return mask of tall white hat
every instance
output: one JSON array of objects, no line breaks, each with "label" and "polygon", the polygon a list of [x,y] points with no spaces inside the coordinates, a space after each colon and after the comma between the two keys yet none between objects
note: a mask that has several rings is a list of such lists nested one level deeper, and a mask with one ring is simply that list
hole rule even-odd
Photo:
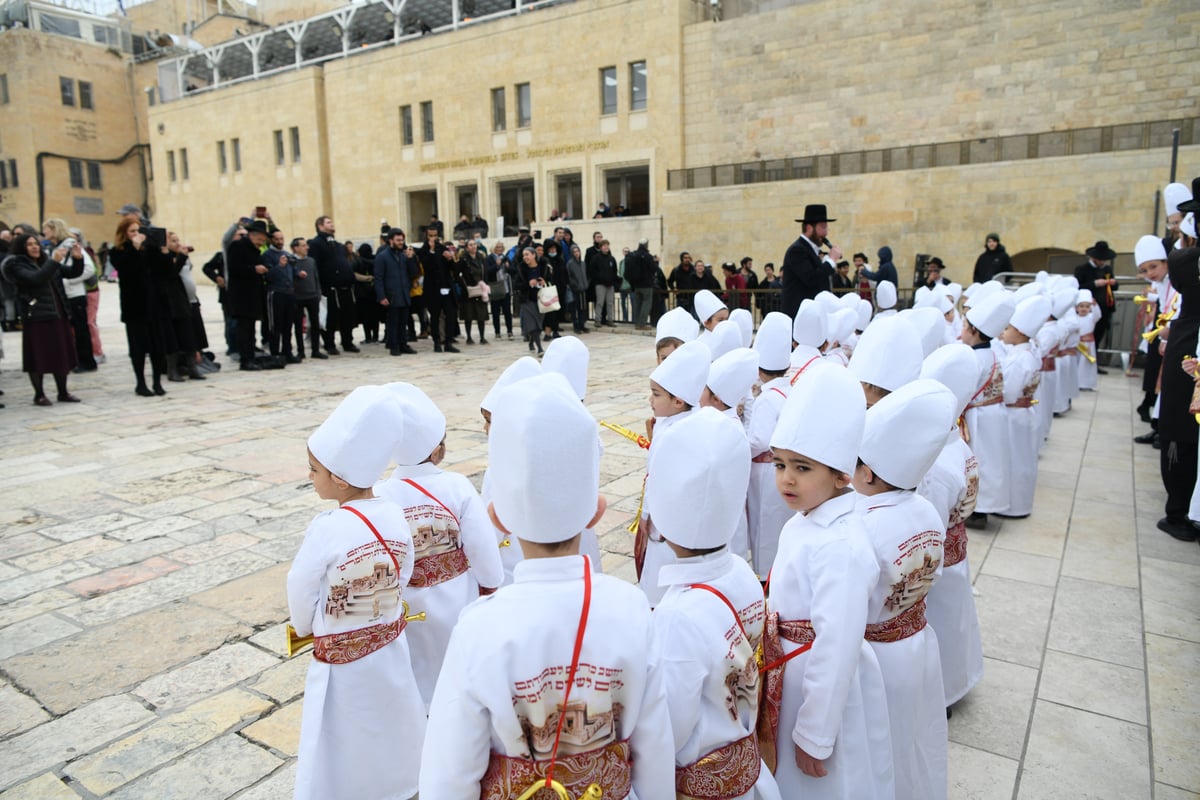
[{"label": "tall white hat", "polygon": [[859,298],[856,292],[848,291],[838,297],[839,303],[842,308],[848,308],[857,311]]},{"label": "tall white hat", "polygon": [[[945,341],[946,323],[943,312],[932,306],[925,306],[919,308],[915,308],[904,315],[904,319],[917,333],[919,338],[922,358],[926,357],[935,350]],[[943,295],[937,295],[944,301],[948,302],[948,298]]]},{"label": "tall white hat", "polygon": [[849,363],[849,370],[856,380],[873,385],[888,391],[895,391],[918,376],[923,355],[920,338],[913,326],[902,316],[881,317],[873,321],[859,339]]},{"label": "tall white hat", "polygon": [[675,338],[685,343],[696,339],[700,328],[692,316],[685,308],[677,307],[667,312],[660,317],[656,328],[656,344],[666,338]]},{"label": "tall white hat", "polygon": [[525,356],[518,359],[503,371],[486,395],[481,403],[481,408],[486,411],[493,412],[496,398],[501,391],[516,382],[542,373],[542,365],[532,357]]},{"label": "tall white hat", "polygon": [[711,357],[709,349],[700,341],[693,341],[679,347],[667,356],[650,375],[650,379],[672,395],[678,397],[691,406],[698,406],[707,378]]},{"label": "tall white hat", "polygon": [[827,314],[832,313],[839,309],[841,306],[837,296],[830,291],[826,290],[818,293],[814,299]]},{"label": "tall white hat", "polygon": [[885,310],[895,308],[897,301],[897,287],[889,281],[881,281],[877,283],[875,290],[875,298],[877,307],[881,310]]},{"label": "tall white hat", "polygon": [[1057,319],[1061,319],[1069,313],[1076,303],[1076,290],[1064,285],[1063,287],[1055,291],[1051,296],[1052,304],[1052,314]]},{"label": "tall white hat", "polygon": [[867,410],[859,457],[877,476],[898,489],[906,490],[915,489],[934,463],[946,441],[947,432],[957,416],[955,395],[938,381],[918,378],[886,396]]},{"label": "tall white hat", "polygon": [[1191,191],[1185,184],[1179,183],[1170,183],[1165,188],[1163,192],[1164,203],[1167,217],[1179,212],[1178,206],[1182,203],[1193,199]]},{"label": "tall white hat", "polygon": [[[562,374],[548,373],[514,383],[502,391],[496,401],[489,439],[489,474],[493,484],[492,503],[497,517],[507,530],[524,540],[542,543],[562,542],[582,532],[597,510],[599,478],[599,441],[595,422]],[[551,440],[553,446],[535,447],[531,443]]]},{"label": "tall white hat", "polygon": [[1007,325],[1015,308],[1015,301],[1012,294],[1003,290],[988,292],[984,297],[973,304],[966,316],[968,322],[982,333],[990,338],[995,338],[999,336]]},{"label": "tall white hat", "polygon": [[922,285],[915,290],[913,298],[913,306],[919,306],[924,305],[924,300],[933,294],[933,292],[928,286]]},{"label": "tall white hat", "polygon": [[578,337],[566,336],[554,340],[547,346],[542,361],[542,367],[544,371],[559,373],[565,376],[581,401],[586,397],[589,364],[590,356],[588,348]]},{"label": "tall white hat", "polygon": [[332,473],[356,488],[369,488],[377,481],[389,462],[393,445],[405,428],[400,406],[393,394],[379,386],[363,386],[351,391],[307,440],[308,449],[316,460]]},{"label": "tall white hat", "polygon": [[1135,266],[1140,266],[1148,261],[1157,260],[1165,260],[1167,257],[1166,251],[1161,240],[1157,236],[1151,235],[1145,235],[1140,237],[1135,246],[1134,252],[1135,260]]},{"label": "tall white hat", "polygon": [[979,361],[970,347],[960,342],[955,342],[941,347],[926,357],[922,364],[920,378],[936,380],[951,391],[955,398],[955,417],[961,415],[977,390],[980,370]]},{"label": "tall white hat", "polygon": [[871,320],[874,310],[873,304],[869,300],[860,297],[858,300],[857,315],[855,326],[855,330],[864,332]]},{"label": "tall white hat", "polygon": [[790,450],[846,474],[853,474],[858,456],[866,411],[866,399],[859,381],[847,370],[826,361],[818,361],[803,373],[791,388],[770,441],[772,447]]},{"label": "tall white hat", "polygon": [[1021,286],[1016,289],[1014,296],[1018,304],[1027,297],[1034,296],[1043,293],[1044,289],[1044,285],[1036,281],[1032,281]]},{"label": "tall white hat", "polygon": [[728,544],[736,529],[739,517],[744,511],[751,462],[749,444],[743,429],[737,422],[712,408],[703,408],[663,431],[656,439],[650,458],[645,490],[645,509],[664,538],[678,545],[693,549],[710,549]]},{"label": "tall white hat", "polygon": [[827,328],[826,317],[820,305],[814,300],[806,299],[801,302],[792,325],[792,340],[798,344],[814,347],[820,347],[827,338]]},{"label": "tall white hat", "polygon": [[697,292],[694,298],[694,306],[697,316],[702,324],[721,310],[726,308],[725,304],[710,290],[705,289]]},{"label": "tall white hat", "polygon": [[[1191,238],[1196,238],[1196,225],[1194,212],[1188,212],[1183,218],[1180,223],[1180,231]],[[1182,248],[1182,240],[1176,240],[1176,248]]]},{"label": "tall white hat", "polygon": [[1043,295],[1035,295],[1021,300],[1017,305],[1010,319],[1009,324],[1027,337],[1033,338],[1041,327],[1047,322],[1051,314],[1051,302],[1049,298]]},{"label": "tall white hat", "polygon": [[950,298],[953,303],[957,303],[961,298],[964,291],[962,285],[955,282],[953,282],[945,287],[946,293]]},{"label": "tall white hat", "polygon": [[404,420],[403,434],[395,444],[392,456],[398,465],[411,466],[424,463],[445,437],[446,425],[445,416],[431,399],[420,389],[412,384],[396,382],[384,386],[400,403]]},{"label": "tall white hat", "polygon": [[742,346],[741,332],[736,322],[729,320],[724,320],[714,327],[710,335],[704,339],[704,343],[710,351],[710,358],[714,361],[729,352]]},{"label": "tall white hat", "polygon": [[1075,304],[1086,303],[1090,304],[1095,302],[1095,297],[1091,291],[1084,289],[1079,289],[1076,294]]},{"label": "tall white hat", "polygon": [[746,347],[750,347],[753,339],[753,317],[747,309],[737,308],[730,313],[729,319],[737,324],[741,335],[741,346]]},{"label": "tall white hat", "polygon": [[946,294],[937,294],[933,299],[929,307],[935,308],[943,317],[954,309],[953,301]]},{"label": "tall white hat", "polygon": [[718,358],[711,364],[706,384],[715,397],[728,407],[736,407],[741,400],[747,396],[758,377],[758,354],[750,348],[736,348]]},{"label": "tall white hat", "polygon": [[981,284],[977,283],[973,283],[962,290],[962,296],[969,300],[973,298],[975,293],[979,290]]},{"label": "tall white hat", "polygon": [[752,348],[758,352],[760,369],[772,371],[787,370],[789,363],[791,344],[792,320],[786,315],[780,312],[770,312],[762,320]]},{"label": "tall white hat", "polygon": [[847,342],[854,332],[858,319],[858,314],[856,310],[841,308],[826,318],[826,340],[841,343]]}]

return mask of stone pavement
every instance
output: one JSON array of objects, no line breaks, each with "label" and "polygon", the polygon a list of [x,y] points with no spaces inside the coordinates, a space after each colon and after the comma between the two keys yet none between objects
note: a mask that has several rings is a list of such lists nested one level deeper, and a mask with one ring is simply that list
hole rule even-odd
[{"label": "stone pavement", "polygon": [[[83,404],[36,408],[19,365],[20,335],[8,334],[0,425],[0,656],[0,792],[7,798],[283,798],[291,796],[305,670],[311,656],[284,657],[285,573],[311,516],[324,507],[306,480],[305,438],[345,393],[360,383],[409,380],[437,398],[449,421],[447,466],[480,481],[487,457],[477,403],[501,369],[526,350],[519,340],[464,347],[462,356],[435,356],[424,341],[417,357],[388,358],[381,345],[362,346],[364,352],[262,373],[223,372],[202,383],[168,384],[167,398],[138,398],[133,393],[113,287],[105,283],[100,323],[110,361],[97,373],[71,378]],[[950,719],[950,798],[1180,798],[1200,796],[1200,760],[1193,746],[1200,723],[1200,546],[1176,542],[1154,529],[1163,505],[1156,450],[1133,444],[1136,383],[1115,371],[1054,425],[1041,464],[1034,515],[971,534],[969,548],[986,657],[986,676]],[[601,332],[585,337],[592,353],[589,408],[596,417],[637,428],[647,413],[647,376],[654,362],[650,339]],[[599,527],[606,571],[632,580],[631,537],[623,530],[637,503],[645,454],[607,430],[601,476],[610,507]],[[219,313],[211,287],[201,287],[212,342],[220,342]]]}]

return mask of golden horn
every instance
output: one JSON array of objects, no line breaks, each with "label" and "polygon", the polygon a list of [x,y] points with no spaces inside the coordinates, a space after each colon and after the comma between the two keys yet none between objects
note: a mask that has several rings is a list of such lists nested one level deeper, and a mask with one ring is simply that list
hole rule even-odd
[{"label": "golden horn", "polygon": [[[287,656],[290,658],[297,654],[303,648],[314,643],[314,635],[299,636],[292,625],[288,624],[286,628],[287,644]],[[423,611],[412,615],[408,615],[409,605],[407,601],[402,601],[405,622],[426,621],[426,612]]]},{"label": "golden horn", "polygon": [[1142,338],[1149,343],[1158,337],[1164,326],[1160,325],[1149,331],[1142,333]]},{"label": "golden horn", "polygon": [[1088,349],[1085,344],[1081,343],[1077,345],[1077,349],[1090,363],[1095,364],[1097,359],[1091,355]]},{"label": "golden horn", "polygon": [[[531,784],[516,800],[532,800],[540,790],[547,788],[547,780],[539,779]],[[599,800],[604,796],[601,787],[593,782],[577,800]],[[563,784],[550,778],[549,787],[560,800],[573,800]]]},{"label": "golden horn", "polygon": [[511,541],[509,538],[505,538],[504,540],[500,542],[499,546],[500,548],[511,547]]},{"label": "golden horn", "polygon": [[404,620],[407,622],[426,621],[426,612],[423,611],[416,614],[409,614],[409,605],[407,601],[402,600],[402,607],[404,615]]},{"label": "golden horn", "polygon": [[644,449],[648,449],[650,445],[650,440],[630,429],[616,424],[605,421],[600,421],[599,424],[603,427],[612,431],[637,444]]}]

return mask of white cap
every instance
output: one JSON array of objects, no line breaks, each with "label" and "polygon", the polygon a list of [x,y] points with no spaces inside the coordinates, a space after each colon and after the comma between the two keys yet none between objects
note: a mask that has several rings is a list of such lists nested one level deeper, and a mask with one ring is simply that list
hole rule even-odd
[{"label": "white cap", "polygon": [[799,345],[807,345],[813,347],[819,347],[827,340],[827,327],[825,315],[820,305],[814,300],[806,299],[801,302],[792,325],[792,340]]},{"label": "white cap", "polygon": [[773,447],[790,450],[846,474],[853,474],[858,456],[866,411],[866,399],[861,385],[849,371],[826,361],[818,361],[805,371],[791,388],[769,443]]},{"label": "white cap", "polygon": [[730,408],[736,407],[741,400],[747,396],[758,377],[758,354],[749,348],[742,347],[731,350],[713,361],[710,367],[706,384],[715,397]]},{"label": "white cap", "polygon": [[1193,199],[1191,191],[1185,184],[1179,183],[1170,183],[1164,188],[1163,195],[1166,214],[1168,216],[1179,212],[1178,206],[1182,203]]},{"label": "white cap", "polygon": [[979,361],[970,347],[960,342],[956,342],[942,346],[926,357],[922,364],[920,378],[937,380],[953,393],[956,401],[956,417],[962,414],[977,390],[980,370]]},{"label": "white cap", "polygon": [[938,381],[927,379],[917,379],[884,397],[867,410],[862,441],[858,456],[875,474],[894,487],[904,490],[914,489],[933,465],[946,441],[947,432],[957,416],[955,395]]},{"label": "white cap", "polygon": [[957,303],[961,298],[964,291],[962,285],[955,282],[953,282],[945,287],[946,293],[950,298],[953,303]]},{"label": "white cap", "polygon": [[895,391],[918,376],[923,355],[921,342],[917,332],[904,316],[880,317],[867,328],[859,339],[848,366],[850,373],[858,380],[888,391]]},{"label": "white cap", "polygon": [[710,358],[714,361],[729,352],[742,346],[741,333],[736,322],[729,320],[724,320],[714,327],[710,335],[704,339],[704,343],[710,351]]},{"label": "white cap", "polygon": [[816,294],[815,300],[826,314],[832,313],[841,308],[840,302],[837,296],[830,291],[826,290]]},{"label": "white cap", "polygon": [[1078,290],[1080,287],[1078,280],[1074,275],[1063,275],[1061,278],[1061,283],[1068,286],[1073,290]]},{"label": "white cap", "polygon": [[1035,295],[1023,299],[1017,305],[1010,319],[1009,324],[1021,333],[1030,338],[1035,337],[1038,331],[1049,319],[1051,312],[1051,302],[1049,298],[1043,295]]},{"label": "white cap", "polygon": [[730,312],[729,319],[737,324],[741,335],[741,346],[749,348],[753,339],[753,317],[748,309],[737,308]]},{"label": "white cap", "polygon": [[1061,319],[1070,312],[1076,303],[1076,290],[1067,286],[1063,286],[1054,292],[1051,297],[1052,305],[1052,314],[1057,319]]},{"label": "white cap", "polygon": [[749,480],[751,459],[749,444],[743,429],[738,423],[715,409],[703,408],[663,431],[656,439],[649,459],[645,493],[645,509],[664,538],[680,546],[695,549],[710,549],[728,544],[736,530],[739,517],[744,511]]},{"label": "white cap", "polygon": [[556,372],[565,376],[581,401],[586,397],[590,355],[587,346],[578,338],[571,335],[553,340],[547,347],[542,360],[543,371]]},{"label": "white cap", "polygon": [[895,307],[897,302],[897,287],[889,281],[879,281],[876,286],[875,293],[876,305],[881,310],[887,310]]},{"label": "white cap", "polygon": [[[926,306],[919,308],[915,308],[905,314],[904,319],[917,333],[920,341],[922,358],[926,357],[941,345],[944,341],[946,333],[946,323],[943,312],[934,307]],[[948,303],[948,298],[940,295],[941,299]]]},{"label": "white cap", "polygon": [[1029,297],[1041,294],[1044,290],[1043,284],[1036,281],[1032,281],[1021,286],[1014,291],[1014,296],[1018,304],[1023,300]]},{"label": "white cap", "polygon": [[504,370],[488,392],[481,403],[481,408],[486,411],[493,412],[496,398],[501,391],[516,382],[542,373],[542,365],[532,357],[524,356],[515,361]]},{"label": "white cap", "polygon": [[1035,282],[1041,284],[1047,284],[1050,278],[1049,273],[1045,270],[1039,270],[1035,276]]},{"label": "white cap", "polygon": [[937,309],[942,316],[954,310],[954,306],[952,300],[947,295],[939,294],[934,297],[929,307]]},{"label": "white cap", "polygon": [[989,292],[981,299],[974,300],[972,306],[966,315],[967,321],[979,331],[990,338],[995,338],[1001,335],[1015,309],[1015,301],[1012,294],[1003,290]]},{"label": "white cap", "polygon": [[667,312],[660,317],[656,328],[656,344],[667,338],[675,338],[685,343],[696,339],[699,329],[695,319],[685,308],[677,307]]},{"label": "white cap", "polygon": [[702,324],[723,309],[727,309],[725,305],[711,290],[704,289],[697,292],[694,298],[694,306],[697,316]]},{"label": "white cap", "polygon": [[[1190,238],[1196,238],[1196,231],[1195,216],[1193,212],[1188,212],[1183,218],[1180,223],[1180,231]],[[1177,240],[1176,247],[1181,249],[1182,245],[1181,240]]]},{"label": "white cap", "polygon": [[826,321],[826,332],[827,340],[832,342],[845,343],[853,335],[858,319],[858,312],[843,308],[838,310],[829,316]]},{"label": "white cap", "polygon": [[393,459],[398,465],[411,466],[424,462],[444,439],[446,428],[445,416],[431,399],[421,390],[412,384],[397,382],[384,385],[400,403],[404,421],[403,435],[396,441],[392,455]]},{"label": "white cap", "polygon": [[1086,303],[1090,304],[1095,302],[1095,298],[1091,291],[1085,289],[1081,289],[1076,292],[1075,304]]},{"label": "white cap", "polygon": [[1140,237],[1135,246],[1134,252],[1135,260],[1135,266],[1140,266],[1148,261],[1157,260],[1165,260],[1167,257],[1166,251],[1161,241],[1157,236],[1151,235],[1145,235]]},{"label": "white cap", "polygon": [[759,365],[761,369],[771,371],[786,370],[789,365],[791,346],[791,336],[792,320],[786,315],[780,312],[770,312],[763,319],[752,347],[759,355]]},{"label": "white cap", "polygon": [[848,308],[852,310],[857,310],[859,298],[856,292],[852,291],[848,291],[838,297],[841,308]]},{"label": "white cap", "polygon": [[922,285],[915,290],[913,300],[913,306],[919,306],[924,305],[923,301],[934,293],[932,291],[928,286]]},{"label": "white cap", "polygon": [[858,300],[857,317],[855,325],[855,329],[859,331],[865,330],[870,322],[874,311],[871,301],[860,297]]},{"label": "white cap", "polygon": [[[494,407],[488,450],[489,476],[492,483],[492,503],[497,517],[507,530],[521,539],[541,543],[563,542],[582,532],[597,510],[599,478],[599,441],[596,423],[563,376],[551,372],[514,383],[501,392]],[[552,447],[531,447],[532,442],[546,441],[552,437]]]},{"label": "white cap", "polygon": [[974,295],[980,288],[981,284],[977,283],[972,283],[962,291],[962,296],[970,300]]},{"label": "white cap", "polygon": [[701,395],[706,382],[711,358],[709,349],[700,341],[693,341],[679,347],[667,356],[650,375],[650,379],[672,395],[681,399],[689,405],[694,407],[699,405]]},{"label": "white cap", "polygon": [[391,393],[379,386],[363,386],[353,389],[309,437],[307,446],[313,457],[333,474],[357,488],[372,487],[389,463],[393,444],[398,436],[402,435],[405,426],[399,403]]}]

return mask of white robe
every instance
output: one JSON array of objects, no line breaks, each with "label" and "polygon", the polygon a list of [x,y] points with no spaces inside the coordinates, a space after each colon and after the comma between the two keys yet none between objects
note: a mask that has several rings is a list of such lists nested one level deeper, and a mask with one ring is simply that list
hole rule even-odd
[{"label": "white robe", "polygon": [[[421,764],[420,797],[453,800],[479,797],[480,783],[492,751],[504,756],[529,758],[532,746],[523,725],[543,728],[558,712],[582,610],[584,558],[580,556],[528,559],[516,566],[513,583],[465,609],[451,637],[445,666],[435,691]],[[601,719],[612,713],[612,727],[585,741],[560,744],[560,755],[578,748],[591,749],[628,738],[632,749],[632,800],[674,798],[674,745],[662,675],[650,659],[653,647],[651,615],[645,598],[634,586],[611,576],[593,574],[591,602],[571,704],[585,703],[588,718]],[[537,758],[549,758],[549,744],[537,739]]]},{"label": "white robe", "polygon": [[[778,548],[780,532],[793,513],[784,502],[775,486],[775,468],[773,463],[751,463],[751,472],[747,498],[748,528],[753,568],[761,578],[765,578],[771,569]],[[752,458],[770,452],[770,441],[791,384],[785,376],[764,383],[754,405],[755,409],[747,428]]]},{"label": "white robe", "polygon": [[[382,648],[350,663],[333,665],[311,659],[304,694],[295,789],[296,800],[354,797],[363,800],[406,800],[417,792],[417,778],[425,729],[425,707],[417,687],[410,660],[408,632],[421,623],[412,623],[398,638]],[[390,557],[361,518],[341,508],[320,513],[311,523],[286,579],[291,622],[298,634],[324,636],[397,621],[402,612],[401,596],[413,570],[413,542],[402,510],[383,498],[350,502],[374,524],[401,566],[398,577]],[[342,592],[352,581],[360,583],[355,592]]]},{"label": "white robe", "polygon": [[1055,361],[1055,370],[1042,371],[1041,378],[1035,398],[1039,401],[1035,408],[1038,425],[1037,433],[1038,449],[1039,453],[1044,446],[1048,435],[1057,399],[1058,385],[1057,364],[1054,356],[1059,344],[1059,340],[1057,324],[1053,319],[1042,325],[1036,335],[1034,348],[1039,358]]},{"label": "white robe", "polygon": [[[737,525],[728,547],[729,552],[745,560],[749,559],[748,517],[743,500],[741,513],[738,518]],[[721,412],[741,426],[743,421],[738,415],[736,406]]]},{"label": "white robe", "polygon": [[[1095,326],[1101,320],[1101,312],[1097,304],[1092,304],[1090,313],[1085,316],[1077,316],[1079,323],[1080,343],[1094,360],[1097,355],[1097,343],[1093,341],[1082,341],[1083,336],[1094,335]],[[1081,390],[1095,390],[1098,380],[1098,365],[1081,354],[1076,356],[1078,369],[1077,381]]]},{"label": "white robe", "polygon": [[1061,414],[1069,410],[1072,402],[1079,394],[1078,367],[1079,355],[1074,352],[1079,343],[1079,319],[1072,308],[1058,323],[1060,338],[1059,349],[1069,354],[1058,357],[1056,365],[1059,379],[1057,400],[1054,412]]},{"label": "white robe", "polygon": [[1038,472],[1039,432],[1036,406],[1018,407],[1012,405],[1023,397],[1036,398],[1036,389],[1041,379],[1041,361],[1030,342],[1014,345],[999,345],[1005,379],[1004,394],[1009,447],[1007,477],[1005,483],[1007,490],[1007,516],[1025,517],[1032,512]]},{"label": "white robe", "polygon": [[[676,767],[686,767],[714,751],[755,733],[759,677],[754,651],[761,641],[765,616],[763,590],[749,564],[724,549],[713,554],[679,560],[661,569],[658,577],[666,592],[653,614],[655,661],[664,678],[674,742]],[[731,800],[779,800],[780,793],[770,772],[763,763],[754,789]],[[739,621],[721,600],[706,590],[689,588],[697,582],[714,587],[736,608]]]},{"label": "white robe", "polygon": [[[426,612],[425,621],[408,629],[413,668],[426,708],[430,702],[452,629],[462,609],[478,597],[479,587],[496,588],[503,582],[503,571],[492,525],[479,495],[465,476],[442,470],[429,462],[414,466],[397,466],[389,478],[376,484],[375,492],[400,506],[409,522],[417,558],[461,547],[470,565],[467,572],[444,582],[426,587],[410,587],[406,593],[412,613]],[[405,478],[411,479],[439,500],[458,519],[457,526],[443,508],[417,489],[404,482]]]},{"label": "white robe", "polygon": [[[966,695],[982,677],[983,663],[980,628],[973,594],[969,560],[965,557],[955,565],[943,566],[940,576],[927,595],[927,620],[936,633],[942,670],[945,704],[948,708]],[[937,460],[916,491],[931,503],[946,522],[948,528],[966,520],[974,510],[978,487],[978,461],[957,430],[953,428]]]},{"label": "white robe", "polygon": [[[887,695],[896,787],[896,800],[945,800],[948,790],[947,762],[948,758],[947,723],[944,708],[944,691],[937,638],[933,628],[928,625],[914,635],[894,642],[871,642],[882,672]],[[857,505],[875,552],[881,575],[872,594],[871,608],[880,610],[868,623],[878,624],[895,618],[922,599],[941,574],[945,525],[932,505],[912,491],[895,490],[872,496],[859,496]]]},{"label": "white robe", "polygon": [[[810,800],[891,800],[894,788],[886,691],[875,652],[863,638],[866,621],[873,616],[870,599],[880,572],[856,506],[857,495],[849,491],[818,506],[806,515],[796,513],[785,527],[771,577],[769,609],[785,621],[811,620],[815,635],[811,649],[785,663],[775,777],[783,797]],[[794,746],[823,761],[827,776],[812,779],[795,765]],[[784,640],[780,643],[787,654],[800,645]]]},{"label": "white robe", "polygon": [[[1003,482],[1007,479],[1009,457],[1008,428],[1004,405],[1000,403],[976,408],[968,408],[965,415],[971,448],[978,458],[980,471],[980,487],[976,510],[982,513],[1006,513],[1008,506],[1007,490]],[[979,362],[979,377],[976,387],[981,393],[995,370],[996,379],[1001,380],[1003,375],[996,351],[990,346],[972,348]]]}]

